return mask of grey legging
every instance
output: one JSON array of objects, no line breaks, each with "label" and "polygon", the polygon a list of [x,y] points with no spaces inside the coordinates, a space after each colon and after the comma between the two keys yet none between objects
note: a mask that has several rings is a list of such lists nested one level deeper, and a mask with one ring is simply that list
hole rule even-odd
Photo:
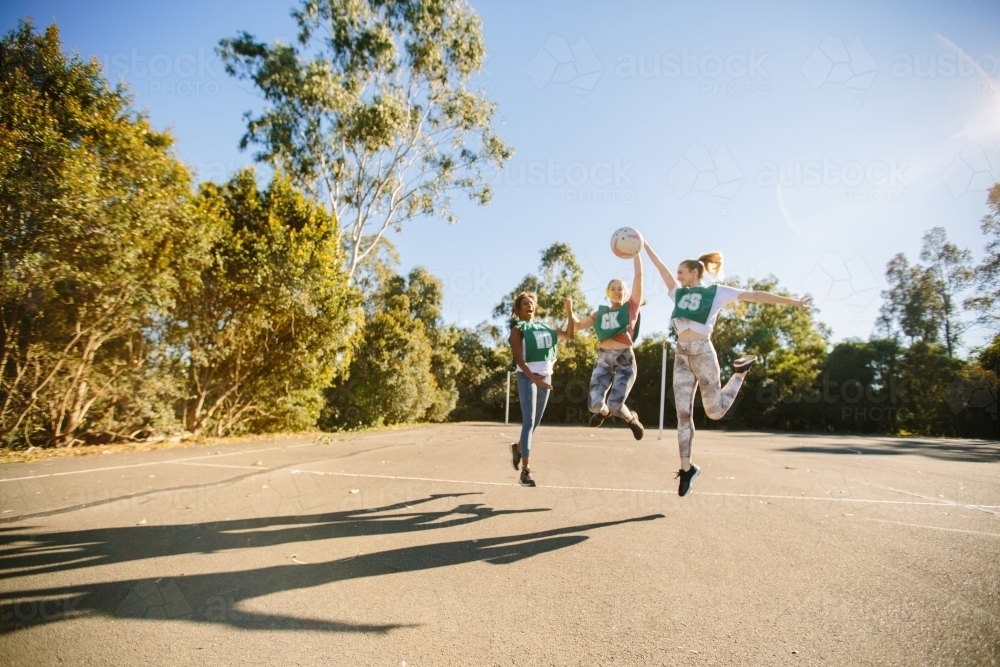
[{"label": "grey legging", "polygon": [[590,382],[588,406],[592,413],[603,413],[606,407],[611,415],[618,417],[628,423],[632,421],[633,415],[624,403],[635,381],[637,367],[633,348],[623,349],[600,349]]},{"label": "grey legging", "polygon": [[[517,374],[517,384],[518,394],[522,415],[522,427],[520,441],[520,453],[523,458],[528,459],[530,454],[531,440],[534,431],[540,423],[551,391],[540,387],[519,370]],[[552,375],[545,375],[544,382],[551,385]]]},{"label": "grey legging", "polygon": [[678,437],[680,456],[684,458],[690,458],[694,431],[693,410],[696,390],[700,387],[703,405],[707,416],[714,420],[719,420],[724,416],[732,405],[743,383],[743,375],[734,373],[725,386],[721,388],[720,369],[716,352],[710,340],[702,340],[677,343],[673,375],[673,388],[678,421]]}]

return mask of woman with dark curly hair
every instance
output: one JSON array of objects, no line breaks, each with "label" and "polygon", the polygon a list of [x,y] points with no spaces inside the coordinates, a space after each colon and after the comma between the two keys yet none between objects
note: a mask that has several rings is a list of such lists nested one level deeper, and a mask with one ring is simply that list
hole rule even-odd
[{"label": "woman with dark curly hair", "polygon": [[517,369],[517,387],[522,416],[522,426],[520,440],[510,445],[511,460],[515,471],[520,466],[521,471],[519,481],[522,486],[537,486],[531,475],[529,464],[532,435],[541,421],[552,387],[551,382],[558,340],[570,340],[574,334],[574,323],[572,317],[572,299],[566,299],[564,304],[569,321],[565,330],[555,330],[534,319],[538,309],[538,296],[531,292],[522,292],[514,298],[509,341]]}]

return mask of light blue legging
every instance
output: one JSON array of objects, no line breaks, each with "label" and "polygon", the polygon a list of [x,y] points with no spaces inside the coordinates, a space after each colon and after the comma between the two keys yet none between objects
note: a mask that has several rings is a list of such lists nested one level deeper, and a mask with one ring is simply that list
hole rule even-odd
[{"label": "light blue legging", "polygon": [[[519,400],[522,414],[522,427],[520,439],[520,450],[522,458],[528,458],[530,454],[531,435],[540,423],[550,395],[550,390],[539,387],[520,370],[517,373],[517,384]],[[546,375],[543,380],[551,386],[551,375]]]}]

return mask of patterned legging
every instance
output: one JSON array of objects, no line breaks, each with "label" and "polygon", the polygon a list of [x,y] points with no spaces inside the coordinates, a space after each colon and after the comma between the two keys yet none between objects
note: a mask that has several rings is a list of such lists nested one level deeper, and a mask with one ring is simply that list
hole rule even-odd
[{"label": "patterned legging", "polygon": [[743,374],[734,374],[725,386],[721,388],[720,369],[716,352],[710,340],[701,340],[677,343],[673,375],[673,388],[678,421],[678,437],[680,456],[684,458],[690,458],[694,431],[693,410],[696,390],[700,387],[703,405],[707,416],[714,420],[719,420],[724,416],[732,405],[743,383]]},{"label": "patterned legging", "polygon": [[633,348],[623,349],[600,349],[590,382],[588,406],[592,413],[602,413],[606,410],[612,415],[620,418],[626,422],[631,422],[633,415],[624,403],[635,381],[637,367]]}]

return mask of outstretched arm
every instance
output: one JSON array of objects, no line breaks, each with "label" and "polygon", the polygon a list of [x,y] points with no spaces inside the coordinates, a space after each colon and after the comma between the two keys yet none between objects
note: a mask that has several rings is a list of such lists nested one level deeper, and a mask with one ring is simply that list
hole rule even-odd
[{"label": "outstretched arm", "polygon": [[800,298],[794,298],[786,297],[763,291],[750,291],[739,294],[739,300],[743,301],[779,305],[786,305],[800,308],[804,310],[810,309],[812,304],[812,297],[808,295]]},{"label": "outstretched arm", "polygon": [[569,316],[572,321],[573,319],[574,327],[574,331],[586,329],[593,327],[595,321],[593,316],[589,315],[581,319],[575,319],[575,316],[572,311],[572,303],[570,303],[570,312]]},{"label": "outstretched arm", "polygon": [[575,334],[575,322],[573,315],[572,298],[566,298],[564,302],[564,306],[568,320],[566,329],[558,332],[558,340],[571,340]]},{"label": "outstretched arm", "polygon": [[674,290],[677,286],[677,282],[673,274],[657,255],[648,243],[644,241],[644,247],[652,262],[659,272],[664,282],[670,291]]},{"label": "outstretched arm", "polygon": [[643,288],[643,268],[640,254],[636,254],[634,258],[634,278],[631,299],[637,304],[642,304]]}]

